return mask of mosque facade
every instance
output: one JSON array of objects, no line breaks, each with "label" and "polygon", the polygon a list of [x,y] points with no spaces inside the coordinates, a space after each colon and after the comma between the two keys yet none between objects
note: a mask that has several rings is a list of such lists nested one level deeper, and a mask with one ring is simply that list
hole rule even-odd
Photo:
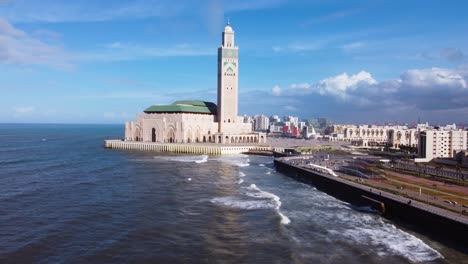
[{"label": "mosque facade", "polygon": [[238,116],[238,76],[239,70],[238,49],[234,41],[234,32],[228,20],[222,36],[222,44],[218,49],[218,72],[217,95],[217,106],[215,103],[195,100],[185,100],[177,101],[169,105],[152,105],[136,116],[136,121],[125,122],[125,141],[132,141],[166,143],[206,143],[229,144],[249,144],[266,143],[266,134],[253,132],[251,123],[244,123],[243,118]]}]

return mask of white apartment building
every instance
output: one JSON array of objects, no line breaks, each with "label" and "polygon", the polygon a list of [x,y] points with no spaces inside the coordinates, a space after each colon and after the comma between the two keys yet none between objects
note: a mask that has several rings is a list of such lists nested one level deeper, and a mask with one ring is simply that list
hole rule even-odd
[{"label": "white apartment building", "polygon": [[283,119],[284,122],[290,122],[290,124],[295,126],[298,127],[299,119],[299,117],[289,116],[284,116]]},{"label": "white apartment building", "polygon": [[461,151],[466,150],[468,146],[467,139],[468,136],[467,131],[460,129],[456,130],[451,126],[438,129],[432,129],[419,132],[419,138],[418,153],[420,157],[417,161],[424,162],[429,161],[436,158],[454,158],[456,154]]},{"label": "white apartment building", "polygon": [[269,131],[270,129],[270,133],[282,133],[283,131],[283,125],[280,123],[271,123],[270,126]]},{"label": "white apartment building", "polygon": [[317,134],[313,126],[304,126],[302,130],[303,136],[303,137],[307,139],[311,138],[315,138],[317,135]]},{"label": "white apartment building", "polygon": [[269,119],[270,118],[264,115],[256,115],[254,118],[254,129],[257,131],[265,131],[269,129],[269,123],[270,125]]}]

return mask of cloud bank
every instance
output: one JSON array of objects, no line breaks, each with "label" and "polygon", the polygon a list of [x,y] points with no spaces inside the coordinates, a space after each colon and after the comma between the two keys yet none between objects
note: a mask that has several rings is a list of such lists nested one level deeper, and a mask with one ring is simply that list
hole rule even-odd
[{"label": "cloud bank", "polygon": [[47,65],[62,68],[68,68],[72,66],[67,60],[67,54],[61,46],[49,44],[39,39],[32,36],[24,31],[17,29],[6,20],[0,17],[0,63],[26,65]]},{"label": "cloud bank", "polygon": [[[273,87],[268,96],[278,98],[272,101],[273,104],[282,104],[285,109],[295,107],[303,112],[305,116],[317,114],[321,111],[333,115],[337,118],[341,114],[348,114],[359,115],[364,120],[370,116],[395,117],[405,121],[409,116],[420,115],[436,120],[453,120],[457,122],[468,122],[468,66],[461,66],[453,69],[445,68],[411,69],[402,73],[399,78],[390,80],[378,81],[372,77],[371,73],[364,71],[353,74],[344,73],[324,79],[314,83],[304,83],[292,84],[283,89],[278,86]],[[291,99],[295,99],[293,103],[285,103]]]}]

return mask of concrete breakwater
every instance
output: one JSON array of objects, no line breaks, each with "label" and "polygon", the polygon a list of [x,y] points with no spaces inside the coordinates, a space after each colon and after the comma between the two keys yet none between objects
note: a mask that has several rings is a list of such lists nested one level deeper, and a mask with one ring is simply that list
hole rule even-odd
[{"label": "concrete breakwater", "polygon": [[104,145],[107,148],[113,149],[128,150],[151,151],[160,152],[187,153],[215,155],[232,154],[237,154],[246,153],[250,151],[268,151],[277,150],[281,151],[281,149],[273,148],[269,146],[251,145],[225,145],[205,143],[187,143],[183,144],[177,143],[164,143],[142,142],[133,141],[111,140],[105,140]]},{"label": "concrete breakwater", "polygon": [[276,170],[301,181],[313,184],[317,189],[356,206],[369,206],[379,210],[385,218],[391,219],[433,238],[448,243],[455,248],[464,252],[468,252],[468,217],[422,203],[414,200],[410,202],[407,198],[387,192],[372,188],[343,179],[304,168],[300,166],[292,164],[289,158],[279,158],[274,161]]}]

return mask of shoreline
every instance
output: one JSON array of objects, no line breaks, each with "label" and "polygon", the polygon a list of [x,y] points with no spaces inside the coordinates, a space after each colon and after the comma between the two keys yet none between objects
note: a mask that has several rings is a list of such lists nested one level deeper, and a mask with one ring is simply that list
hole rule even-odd
[{"label": "shoreline", "polygon": [[409,203],[407,198],[346,180],[307,169],[288,163],[287,159],[279,158],[274,160],[276,171],[290,177],[306,183],[311,184],[319,190],[324,192],[336,198],[350,203],[357,206],[368,206],[380,212],[382,217],[403,225],[416,232],[449,245],[465,253],[468,253],[468,217],[459,216],[449,211],[414,200]]}]

